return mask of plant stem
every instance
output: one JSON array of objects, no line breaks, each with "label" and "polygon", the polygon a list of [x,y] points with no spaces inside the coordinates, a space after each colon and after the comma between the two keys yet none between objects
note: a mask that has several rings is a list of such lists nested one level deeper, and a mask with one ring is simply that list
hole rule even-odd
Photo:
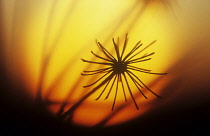
[{"label": "plant stem", "polygon": [[72,115],[75,110],[81,105],[84,100],[85,100],[96,91],[111,79],[112,79],[115,74],[113,73],[112,73],[108,76],[110,77],[108,77],[97,86],[96,87],[91,90],[93,91],[91,91],[84,96],[75,104],[70,108],[63,114],[58,117],[59,120],[64,120],[67,116]]}]

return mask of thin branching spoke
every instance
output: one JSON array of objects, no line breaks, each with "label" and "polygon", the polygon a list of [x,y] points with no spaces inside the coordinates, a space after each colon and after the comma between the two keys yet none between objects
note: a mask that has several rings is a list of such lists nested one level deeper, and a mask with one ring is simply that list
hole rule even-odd
[{"label": "thin branching spoke", "polygon": [[102,51],[104,55],[109,59],[113,61],[114,59],[113,58],[108,55],[110,54],[106,54],[108,53],[101,47],[102,45],[98,42],[96,42],[98,46],[98,47],[101,51],[101,53]]},{"label": "thin branching spoke", "polygon": [[112,71],[110,71],[108,72],[102,76],[97,80],[91,84],[84,86],[82,87],[89,87],[95,84],[101,80],[107,75]]},{"label": "thin branching spoke", "polygon": [[164,75],[168,73],[156,73],[145,71],[132,68],[127,68],[129,69],[140,72],[149,74],[160,75]]},{"label": "thin branching spoke", "polygon": [[134,83],[137,83],[138,86],[142,88],[144,87],[129,73],[131,71],[127,70],[126,72]]},{"label": "thin branching spoke", "polygon": [[106,50],[107,49],[103,47],[100,42],[97,42],[99,47],[106,56],[112,60],[116,60],[114,56],[108,51]]},{"label": "thin branching spoke", "polygon": [[109,71],[109,69],[104,69],[106,70],[101,70],[96,72],[88,73],[81,73],[81,75],[85,76],[89,75],[93,75],[98,74],[105,73]]},{"label": "thin branching spoke", "polygon": [[119,47],[118,46],[115,42],[114,39],[112,39],[115,49],[117,55],[117,59],[119,62],[120,58]]},{"label": "thin branching spoke", "polygon": [[89,70],[85,70],[82,72],[89,73],[101,71],[108,70],[112,68],[113,67],[107,67],[109,68],[105,68],[96,70],[88,71]]},{"label": "thin branching spoke", "polygon": [[132,56],[132,53],[136,51],[141,45],[138,44],[140,44],[140,40],[132,49],[129,53],[126,53],[128,54],[124,57],[123,61],[125,61],[131,54]]},{"label": "thin branching spoke", "polygon": [[100,98],[103,94],[108,86],[114,75],[111,77],[110,76],[110,81],[109,79],[106,85],[100,94],[95,100],[101,99]]},{"label": "thin branching spoke", "polygon": [[146,86],[144,87],[152,93],[159,98],[161,98],[159,95],[154,92],[141,81],[140,78],[139,78],[134,74],[130,71],[128,69],[128,72],[134,76],[143,86]]},{"label": "thin branching spoke", "polygon": [[120,59],[121,57],[121,61],[124,54],[125,50],[127,46],[128,38],[128,34],[126,34],[125,41],[124,42],[123,49],[121,55]]},{"label": "thin branching spoke", "polygon": [[[133,55],[131,54],[138,50],[138,48],[139,48],[143,45],[139,43],[141,43],[141,41],[139,41],[128,54],[124,57],[123,61],[127,61],[125,60],[131,55]],[[140,44],[140,45],[139,46],[139,44]]]},{"label": "thin branching spoke", "polygon": [[91,63],[95,64],[106,65],[111,65],[112,63],[99,62],[91,61],[87,61],[89,60],[82,59],[83,62]]},{"label": "thin branching spoke", "polygon": [[[120,38],[118,36],[117,41],[118,48],[119,50],[120,42]],[[114,38],[113,37],[113,39],[114,39]],[[120,53],[119,52],[119,54],[120,54]]]},{"label": "thin branching spoke", "polygon": [[116,98],[117,98],[118,88],[119,79],[119,75],[117,75],[117,81],[116,90],[113,103],[112,108],[112,112],[114,110]]},{"label": "thin branching spoke", "polygon": [[107,59],[96,54],[92,51],[91,52],[92,54],[98,58],[103,59],[101,60],[105,60],[111,62],[113,61],[108,59]]},{"label": "thin branching spoke", "polygon": [[146,49],[148,48],[156,42],[156,40],[154,41],[147,46],[137,53],[130,58],[128,59],[131,59],[142,52]]},{"label": "thin branching spoke", "polygon": [[127,86],[128,89],[131,97],[136,107],[136,109],[140,109],[139,108],[132,93],[131,89],[127,80],[127,78],[125,74],[126,73],[122,73],[125,79]]},{"label": "thin branching spoke", "polygon": [[119,76],[122,87],[125,100],[126,102],[127,100],[125,90],[124,85],[122,79],[122,75],[120,74]]},{"label": "thin branching spoke", "polygon": [[142,95],[143,96],[147,99],[149,99],[147,97],[142,91],[139,87],[139,85],[142,89],[143,88],[140,84],[140,83],[137,82],[132,76],[129,72],[126,72],[134,83],[137,88]]},{"label": "thin branching spoke", "polygon": [[137,61],[129,62],[127,63],[130,64],[137,63],[147,61],[152,59],[150,58],[146,59]]},{"label": "thin branching spoke", "polygon": [[111,60],[113,60],[103,49],[101,46],[103,46],[99,43],[101,42],[96,41],[96,44],[100,50],[105,56]]},{"label": "thin branching spoke", "polygon": [[127,65],[128,69],[131,67],[131,68],[140,70],[147,71],[152,71],[150,70],[141,68],[129,65]]},{"label": "thin branching spoke", "polygon": [[[140,60],[150,56],[156,53],[154,52],[151,53],[147,55],[148,54],[146,54],[141,57],[131,60],[130,57],[127,61],[127,62],[131,62]],[[131,58],[132,58],[132,57],[131,56]]]},{"label": "thin branching spoke", "polygon": [[105,99],[109,99],[108,98],[111,92],[115,82],[116,81],[117,75],[115,75],[115,77],[110,88],[108,93],[106,97],[105,98]]}]

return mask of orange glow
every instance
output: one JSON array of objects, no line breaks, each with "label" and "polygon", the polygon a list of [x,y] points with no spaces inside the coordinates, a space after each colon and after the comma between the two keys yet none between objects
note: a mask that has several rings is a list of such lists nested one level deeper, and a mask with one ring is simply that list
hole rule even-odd
[{"label": "orange glow", "polygon": [[[111,38],[117,38],[119,35],[121,46],[126,33],[129,33],[128,52],[140,39],[145,47],[156,39],[157,41],[154,45],[147,49],[144,53],[150,53],[154,51],[155,53],[150,62],[141,63],[141,67],[151,69],[155,72],[165,72],[183,56],[185,52],[189,50],[190,46],[182,46],[189,42],[192,43],[198,35],[201,26],[198,22],[193,22],[192,14],[199,18],[200,13],[194,14],[194,10],[190,7],[188,3],[181,0],[177,0],[180,5],[184,8],[182,11],[173,7],[173,11],[176,15],[171,16],[172,12],[166,13],[170,8],[166,10],[163,3],[167,4],[166,0],[156,0],[154,5],[145,4],[145,0],[141,1],[131,0],[81,0],[83,1],[75,0],[64,1],[54,0],[32,0],[28,1],[18,0],[2,0],[5,14],[4,18],[6,43],[5,52],[6,59],[12,61],[8,61],[8,68],[11,75],[16,81],[20,80],[23,85],[27,88],[29,96],[35,99],[40,85],[41,87],[41,95],[43,102],[53,114],[57,115],[58,112],[64,113],[67,109],[80,100],[83,96],[89,92],[93,88],[83,88],[83,86],[93,82],[98,78],[97,76],[89,77],[84,77],[79,74],[84,70],[93,70],[98,68],[94,65],[89,66],[81,61],[81,57],[90,60],[94,60],[90,51],[99,52],[94,40],[100,41],[110,52],[113,48]],[[72,121],[77,124],[87,126],[103,125],[107,126],[122,123],[140,117],[150,111],[160,101],[148,91],[143,90],[149,99],[145,100],[138,91],[133,83],[131,87],[140,108],[140,110],[136,110],[130,97],[128,102],[124,101],[123,91],[119,91],[116,106],[116,110],[111,111],[111,106],[113,102],[114,93],[111,93],[109,100],[95,100],[102,90],[100,89],[85,100],[75,111]],[[155,75],[140,74],[138,75],[156,94],[162,94],[161,90],[167,82],[172,77],[170,74],[165,77],[161,78]],[[196,5],[195,0],[192,0],[193,5]],[[189,19],[192,24],[188,26]],[[190,33],[188,29],[194,29]],[[180,29],[183,30],[181,35]],[[45,56],[49,56],[49,59]]]}]

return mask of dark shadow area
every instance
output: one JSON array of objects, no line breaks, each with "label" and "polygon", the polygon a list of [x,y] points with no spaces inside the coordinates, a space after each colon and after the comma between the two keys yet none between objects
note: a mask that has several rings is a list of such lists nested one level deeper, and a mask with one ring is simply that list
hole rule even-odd
[{"label": "dark shadow area", "polygon": [[190,108],[184,109],[175,109],[176,105],[171,105],[171,108],[168,108],[163,111],[156,109],[148,114],[127,123],[111,127],[103,128],[88,128],[66,124],[56,121],[47,111],[43,111],[37,107],[32,103],[22,94],[17,95],[13,92],[16,91],[21,92],[17,89],[13,89],[9,87],[9,84],[1,74],[1,96],[0,103],[1,108],[0,115],[0,127],[1,135],[35,135],[39,136],[46,135],[60,135],[58,136],[67,135],[93,135],[108,136],[121,135],[133,135],[131,134],[140,135],[167,135],[174,136],[197,135],[205,135],[209,134],[209,130],[210,112],[209,107],[210,103],[206,103],[202,105],[197,105]]}]

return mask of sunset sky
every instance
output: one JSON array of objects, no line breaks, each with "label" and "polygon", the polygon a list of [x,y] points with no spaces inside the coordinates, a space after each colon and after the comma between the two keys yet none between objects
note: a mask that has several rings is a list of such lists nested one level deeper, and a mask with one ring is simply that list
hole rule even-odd
[{"label": "sunset sky", "polygon": [[[122,47],[127,32],[129,39],[127,50],[131,50],[136,43],[141,40],[144,47],[156,40],[158,41],[142,54],[155,52],[151,61],[145,62],[140,64],[142,68],[148,68],[155,72],[165,72],[169,74],[161,76],[142,74],[138,75],[153,91],[161,95],[164,99],[159,100],[149,92],[145,91],[149,98],[147,101],[137,93],[138,91],[133,84],[131,86],[139,105],[142,109],[137,111],[131,101],[124,103],[122,92],[119,92],[117,100],[117,111],[110,113],[110,111],[113,99],[95,101],[95,98],[100,94],[100,90],[92,95],[82,104],[76,109],[72,122],[84,126],[93,126],[99,124],[108,117],[111,118],[102,125],[107,126],[122,123],[136,118],[140,118],[157,109],[162,111],[173,106],[178,109],[186,108],[192,105],[201,105],[208,102],[210,97],[209,86],[210,73],[209,69],[210,65],[210,2],[209,0],[113,0],[25,0],[0,0],[1,24],[1,28],[2,46],[4,63],[6,67],[12,82],[16,85],[21,84],[25,89],[24,93],[33,100],[36,99],[38,91],[40,91],[43,103],[47,105],[47,109],[54,115],[58,113],[61,106],[64,101],[68,102],[63,110],[65,111],[82,98],[92,88],[84,89],[83,86],[93,82],[100,77],[85,77],[80,74],[83,70],[92,70],[98,68],[94,65],[89,65],[81,61],[81,57],[92,61],[94,58],[90,51],[100,53],[95,42],[96,40],[103,44],[110,52],[114,48],[111,38],[120,39],[120,47]],[[110,97],[115,97],[113,92]]]}]

